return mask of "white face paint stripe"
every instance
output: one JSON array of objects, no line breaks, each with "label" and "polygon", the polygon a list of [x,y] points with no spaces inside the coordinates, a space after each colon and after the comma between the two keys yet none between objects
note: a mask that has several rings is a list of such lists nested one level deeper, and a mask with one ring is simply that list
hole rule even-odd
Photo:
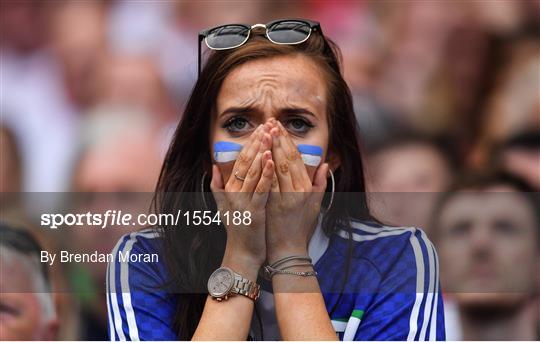
[{"label": "white face paint stripe", "polygon": [[[242,145],[235,143],[229,142],[219,141],[214,144],[214,160],[218,163],[226,163],[231,162],[236,160],[242,148]],[[301,154],[302,160],[306,165],[315,167],[319,166],[322,160],[322,148],[318,146],[312,145],[304,145],[300,144],[302,145],[298,145],[298,149]]]},{"label": "white face paint stripe", "polygon": [[228,152],[215,152],[214,154],[214,158],[217,163],[225,163],[229,162],[234,161],[238,158],[239,152],[237,151],[230,151]]},{"label": "white face paint stripe", "polygon": [[302,159],[304,163],[305,164],[309,166],[314,166],[314,167],[318,166],[321,162],[321,156],[312,155],[308,154],[301,154]]},{"label": "white face paint stripe", "polygon": [[237,143],[224,141],[219,141],[214,144],[214,158],[216,162],[220,163],[224,163],[236,160],[239,154],[243,147],[242,145]]},{"label": "white face paint stripe", "polygon": [[320,164],[322,159],[323,149],[319,146],[313,145],[299,144],[297,147],[301,155],[303,161],[306,165],[316,167]]}]

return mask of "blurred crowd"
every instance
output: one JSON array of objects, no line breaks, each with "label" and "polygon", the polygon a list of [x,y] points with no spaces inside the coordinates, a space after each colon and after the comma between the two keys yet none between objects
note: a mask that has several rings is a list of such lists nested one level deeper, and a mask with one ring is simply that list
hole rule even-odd
[{"label": "blurred crowd", "polygon": [[[0,180],[2,221],[10,220],[14,226],[35,227],[37,242],[49,250],[65,249],[110,251],[123,230],[79,230],[51,238],[36,221],[35,213],[57,209],[61,200],[27,198],[23,215],[13,205],[17,193],[93,192],[98,193],[152,193],[159,173],[160,164],[197,75],[197,31],[224,23],[265,23],[277,18],[307,18],[319,21],[326,36],[335,41],[342,50],[343,72],[353,94],[356,115],[362,134],[368,189],[374,214],[387,224],[422,227],[439,250],[441,281],[446,300],[448,338],[472,340],[540,339],[540,226],[538,192],[540,188],[540,0],[432,1],[203,1],[30,1],[4,0],[0,2],[0,140]],[[40,276],[32,262],[37,252],[32,237],[18,235],[2,224],[2,269],[37,279],[24,283],[66,289],[55,291],[33,290],[0,291],[0,339],[106,339],[105,265],[60,269]],[[54,291],[55,309],[51,309],[43,295]],[[110,196],[103,202],[93,198],[93,206],[111,207]]]}]

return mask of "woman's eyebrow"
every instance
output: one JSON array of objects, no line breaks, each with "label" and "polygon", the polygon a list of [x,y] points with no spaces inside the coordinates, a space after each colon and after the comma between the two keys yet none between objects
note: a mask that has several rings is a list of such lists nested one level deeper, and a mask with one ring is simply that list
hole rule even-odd
[{"label": "woman's eyebrow", "polygon": [[306,108],[298,107],[294,107],[292,108],[285,108],[280,110],[280,113],[284,115],[307,114],[316,117],[317,117],[314,113]]},{"label": "woman's eyebrow", "polygon": [[[252,114],[257,115],[262,114],[260,110],[255,107],[249,106],[240,107],[238,106],[234,106],[226,109],[221,112],[217,117],[221,117],[230,114],[241,115]],[[318,117],[313,112],[306,108],[300,107],[286,107],[288,108],[283,108],[278,111],[280,115],[290,115],[305,114],[310,115],[316,118]]]},{"label": "woman's eyebrow", "polygon": [[246,114],[255,112],[259,112],[258,111],[256,108],[249,106],[245,107],[230,107],[221,112],[218,116],[219,117],[229,114]]}]

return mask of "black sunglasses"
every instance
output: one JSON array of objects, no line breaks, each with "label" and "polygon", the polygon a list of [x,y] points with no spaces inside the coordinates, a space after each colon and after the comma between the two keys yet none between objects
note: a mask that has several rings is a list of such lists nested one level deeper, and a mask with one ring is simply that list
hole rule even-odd
[{"label": "black sunglasses", "polygon": [[223,25],[203,30],[199,32],[198,65],[198,74],[200,77],[201,69],[201,42],[204,40],[207,47],[213,50],[223,50],[236,48],[244,44],[249,38],[252,29],[258,28],[262,28],[266,30],[265,35],[267,39],[276,44],[283,44],[288,45],[299,44],[306,41],[314,30],[323,33],[318,22],[302,19],[280,19],[264,24],[246,25],[248,24],[231,24]]}]

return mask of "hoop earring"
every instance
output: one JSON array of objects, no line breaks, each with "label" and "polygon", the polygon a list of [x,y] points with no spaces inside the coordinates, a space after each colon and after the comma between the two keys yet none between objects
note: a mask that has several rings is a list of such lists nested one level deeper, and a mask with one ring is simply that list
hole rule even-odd
[{"label": "hoop earring", "polygon": [[201,191],[202,199],[204,206],[206,210],[209,210],[208,207],[207,203],[205,199],[204,184],[207,173],[206,170],[203,174],[201,181]]},{"label": "hoop earring", "polygon": [[333,204],[335,191],[335,179],[333,173],[331,169],[328,170],[330,174],[332,188],[330,200],[329,204],[322,214],[324,214],[328,213]]}]

